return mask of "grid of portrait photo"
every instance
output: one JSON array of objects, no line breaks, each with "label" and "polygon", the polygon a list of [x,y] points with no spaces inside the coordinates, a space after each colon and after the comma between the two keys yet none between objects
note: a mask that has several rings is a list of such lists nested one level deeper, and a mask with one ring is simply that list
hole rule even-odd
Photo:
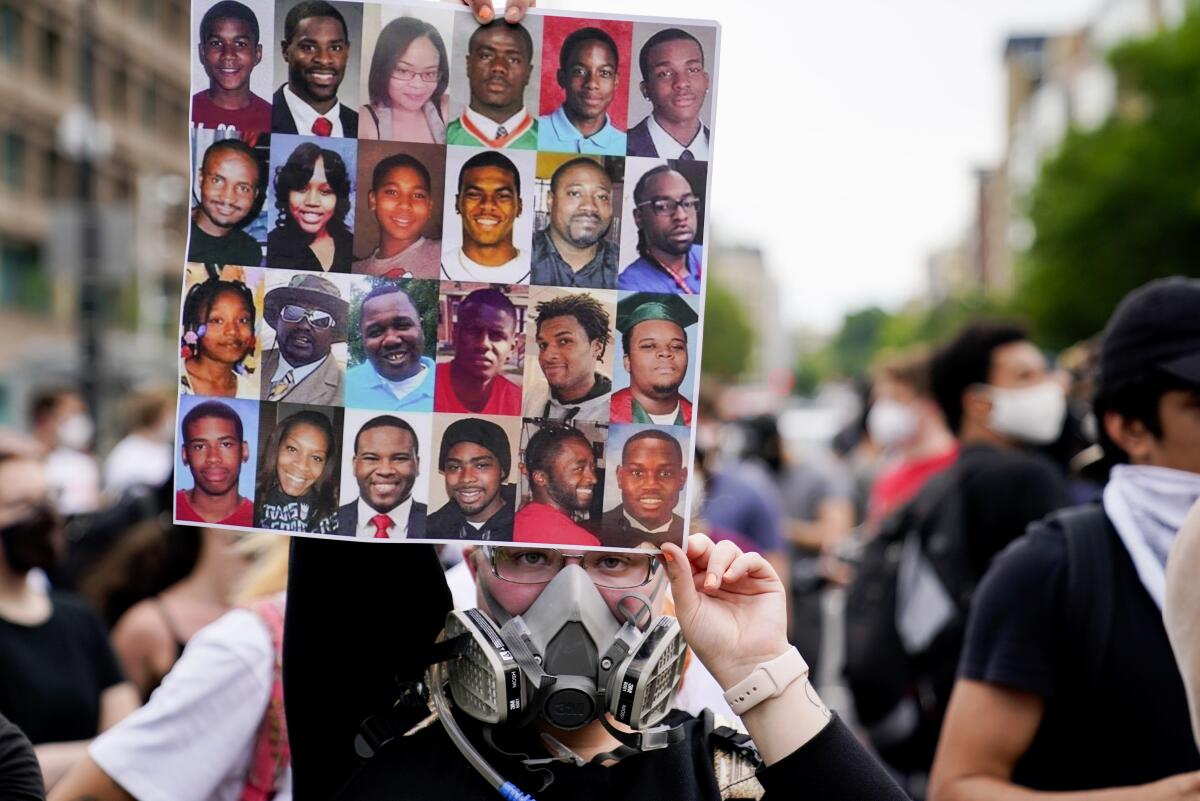
[{"label": "grid of portrait photo", "polygon": [[651,549],[684,538],[699,362],[706,225],[718,29],[714,23],[529,13],[521,24],[478,24],[464,7],[433,3],[382,4],[315,0],[198,0],[193,4],[192,209],[180,328],[180,394],[175,517],[176,521],[375,541],[454,541]]}]

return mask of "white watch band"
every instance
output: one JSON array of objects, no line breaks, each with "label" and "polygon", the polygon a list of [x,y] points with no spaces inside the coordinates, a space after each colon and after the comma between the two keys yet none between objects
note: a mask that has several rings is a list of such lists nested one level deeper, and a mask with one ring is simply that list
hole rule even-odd
[{"label": "white watch band", "polygon": [[778,696],[796,680],[808,675],[809,667],[797,649],[793,647],[774,659],[758,664],[747,677],[724,693],[724,697],[734,713],[741,715],[765,699]]}]

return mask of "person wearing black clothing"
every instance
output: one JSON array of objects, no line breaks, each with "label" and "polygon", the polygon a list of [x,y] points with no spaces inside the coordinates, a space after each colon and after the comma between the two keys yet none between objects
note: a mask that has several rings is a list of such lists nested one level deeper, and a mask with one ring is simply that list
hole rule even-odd
[{"label": "person wearing black clothing", "polygon": [[46,797],[41,771],[36,756],[28,739],[17,726],[0,714],[0,797],[9,801],[41,801]]},{"label": "person wearing black clothing", "polygon": [[188,262],[208,264],[258,266],[262,261],[262,247],[254,238],[241,229],[233,229],[223,236],[217,237],[210,235],[193,222],[191,226],[188,249]]},{"label": "person wearing black clothing", "polygon": [[[355,758],[350,745],[362,720],[389,707],[396,694],[396,681],[417,678],[432,656],[433,640],[452,604],[440,565],[432,547],[356,549],[348,543],[298,538],[293,541],[285,647],[285,694],[297,798],[423,798],[492,799],[496,792],[473,771],[436,722],[409,737],[396,737],[367,762]],[[726,688],[738,684],[764,656],[787,653],[785,597],[781,583],[759,554],[744,554],[728,541],[715,544],[702,535],[694,535],[686,552],[670,542],[663,547],[680,625],[693,650]],[[767,766],[757,774],[769,797],[809,797],[835,801],[899,801],[906,797],[835,716],[831,718],[803,676],[778,694],[741,713]],[[684,726],[684,738],[664,749],[638,752],[611,765],[551,763],[554,782],[536,796],[540,799],[717,799],[719,794],[706,730],[712,723],[674,711],[666,722]],[[532,731],[497,727],[495,749],[478,736],[478,725],[459,711],[454,715],[483,755],[519,788],[536,788],[539,776],[513,764],[509,750],[531,749],[531,756],[548,756]],[[591,752],[577,736],[583,730],[602,753],[616,744],[593,722],[581,731],[552,730],[556,738],[588,756]],[[480,567],[475,578],[497,594],[512,592]],[[404,629],[396,627],[396,609],[408,613]],[[472,551],[466,556],[479,568],[484,552]],[[697,590],[707,575],[716,588]]]},{"label": "person wearing black clothing", "polygon": [[1189,510],[1200,496],[1200,280],[1177,278],[1152,282],[1126,296],[1111,318],[1100,347],[1099,375],[1093,409],[1101,428],[1101,444],[1111,468],[1101,502],[1056,513],[1037,524],[999,556],[976,593],[958,677],[948,709],[930,782],[931,800],[1041,798],[1060,791],[1106,790],[1072,798],[1186,799],[1200,797],[1200,756],[1192,735],[1186,695],[1162,620],[1167,555]]},{"label": "person wearing black clothing", "polygon": [[217,140],[205,150],[197,178],[199,196],[191,216],[188,261],[202,264],[258,266],[262,261],[262,248],[244,229],[260,208],[260,200],[264,187],[263,170],[253,149],[238,138]]}]

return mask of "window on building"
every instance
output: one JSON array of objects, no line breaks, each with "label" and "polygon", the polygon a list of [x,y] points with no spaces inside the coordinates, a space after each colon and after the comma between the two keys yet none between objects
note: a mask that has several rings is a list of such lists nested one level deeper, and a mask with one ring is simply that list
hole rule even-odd
[{"label": "window on building", "polygon": [[42,181],[41,180],[43,196],[48,200],[56,199],[59,195],[61,158],[53,145],[43,152]]},{"label": "window on building", "polygon": [[50,280],[46,270],[39,265],[39,248],[32,243],[11,241],[0,243],[0,305],[36,311],[44,311],[50,307],[52,292]]},{"label": "window on building", "polygon": [[108,105],[111,112],[122,114],[127,110],[128,76],[123,66],[116,66],[112,71],[109,78]]},{"label": "window on building", "polygon": [[9,130],[4,133],[2,145],[3,155],[3,184],[11,190],[19,191],[24,189],[25,181],[25,141],[22,135],[15,131]]},{"label": "window on building", "polygon": [[0,6],[0,56],[11,62],[18,62],[22,56],[21,40],[24,28],[22,13],[15,7],[6,3]]},{"label": "window on building", "polygon": [[149,83],[142,88],[141,95],[141,114],[144,127],[149,130],[155,127],[158,115],[158,98],[153,83]]},{"label": "window on building", "polygon": [[[40,67],[42,75],[48,80],[56,81],[61,77],[63,52],[62,41],[62,35],[53,27],[48,27],[42,31],[42,43],[40,55]],[[57,24],[51,20],[51,25]]]}]

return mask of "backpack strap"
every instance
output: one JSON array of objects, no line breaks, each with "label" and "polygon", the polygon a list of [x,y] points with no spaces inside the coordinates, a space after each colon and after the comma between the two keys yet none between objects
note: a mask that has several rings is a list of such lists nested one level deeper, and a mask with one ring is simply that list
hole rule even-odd
[{"label": "backpack strap", "polygon": [[761,799],[765,794],[765,790],[755,775],[763,764],[749,736],[739,722],[718,717],[706,708],[702,714],[701,721],[712,754],[714,777],[722,799]]},{"label": "backpack strap", "polygon": [[273,682],[267,708],[255,739],[246,783],[239,797],[239,801],[267,801],[275,795],[285,770],[290,763],[290,749],[288,741],[283,699],[282,662],[282,645],[284,622],[284,609],[282,597],[259,600],[251,608],[269,629],[274,653]]},{"label": "backpack strap", "polygon": [[1107,650],[1113,608],[1112,604],[1113,566],[1108,521],[1099,503],[1059,510],[1049,517],[1046,522],[1056,525],[1063,531],[1067,553],[1067,584],[1066,611],[1069,630],[1073,632],[1077,652],[1082,656],[1083,680],[1078,686],[1083,697],[1093,697],[1100,679],[1101,670]]}]

